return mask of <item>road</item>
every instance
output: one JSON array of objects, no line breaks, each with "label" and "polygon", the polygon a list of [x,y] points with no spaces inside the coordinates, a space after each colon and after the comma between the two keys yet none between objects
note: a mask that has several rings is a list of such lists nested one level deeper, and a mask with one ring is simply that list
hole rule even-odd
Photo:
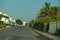
[{"label": "road", "polygon": [[30,29],[30,28],[23,26],[13,26],[15,27],[11,27],[1,30],[0,31],[0,40],[38,40],[35,35],[34,35]]},{"label": "road", "polygon": [[47,38],[39,34],[40,35],[35,35],[38,34],[32,31],[31,30],[29,27],[22,26],[14,25],[16,26],[11,26],[11,27],[0,30],[0,40],[50,40],[52,39],[47,39]]}]

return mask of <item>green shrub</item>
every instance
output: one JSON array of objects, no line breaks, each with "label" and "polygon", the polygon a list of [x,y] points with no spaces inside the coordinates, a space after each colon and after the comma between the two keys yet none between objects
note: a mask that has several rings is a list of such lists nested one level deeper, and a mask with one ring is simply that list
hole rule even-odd
[{"label": "green shrub", "polygon": [[0,28],[4,28],[5,26],[5,25],[4,21],[0,21]]}]

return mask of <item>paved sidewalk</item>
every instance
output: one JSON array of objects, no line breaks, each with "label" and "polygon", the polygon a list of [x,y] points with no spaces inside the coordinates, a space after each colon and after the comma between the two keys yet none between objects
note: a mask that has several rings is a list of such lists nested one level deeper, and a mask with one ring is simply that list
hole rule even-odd
[{"label": "paved sidewalk", "polygon": [[48,33],[42,32],[38,30],[33,29],[33,31],[38,33],[48,38],[50,38],[54,40],[60,40],[60,37],[55,36]]}]

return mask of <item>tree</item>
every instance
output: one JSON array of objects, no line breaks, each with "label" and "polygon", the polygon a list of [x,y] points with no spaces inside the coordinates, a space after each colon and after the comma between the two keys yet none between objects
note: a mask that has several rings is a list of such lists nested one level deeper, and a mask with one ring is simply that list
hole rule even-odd
[{"label": "tree", "polygon": [[4,28],[5,27],[5,23],[2,21],[0,21],[0,28]]},{"label": "tree", "polygon": [[46,2],[45,3],[45,7],[41,8],[38,15],[37,20],[39,22],[44,24],[45,26],[45,30],[46,28],[46,27],[49,21],[49,19],[50,15],[49,17],[50,13],[49,14],[51,7],[50,8],[50,3]]},{"label": "tree", "polygon": [[50,4],[51,3],[45,2],[45,6],[42,8],[41,8],[37,17],[37,21],[39,22],[43,22],[45,26],[46,29],[46,27],[49,22],[56,21],[59,19],[58,16],[59,15],[60,17],[59,13],[60,15],[60,8],[57,6],[55,6],[51,7]]},{"label": "tree", "polygon": [[16,23],[20,25],[24,24],[23,23],[20,19],[18,19],[14,21],[16,22]]},{"label": "tree", "polygon": [[28,22],[28,23],[31,28],[34,24],[35,20],[32,20]]}]

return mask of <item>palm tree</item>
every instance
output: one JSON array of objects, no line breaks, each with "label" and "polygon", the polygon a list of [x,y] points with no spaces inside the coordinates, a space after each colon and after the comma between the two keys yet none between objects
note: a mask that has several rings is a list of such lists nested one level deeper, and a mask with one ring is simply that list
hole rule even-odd
[{"label": "palm tree", "polygon": [[39,22],[40,20],[44,23],[45,27],[44,29],[46,29],[47,23],[48,25],[48,20],[50,13],[49,14],[50,8],[50,3],[46,2],[45,3],[45,7],[41,8],[40,12],[38,16],[38,19],[40,19]]}]

